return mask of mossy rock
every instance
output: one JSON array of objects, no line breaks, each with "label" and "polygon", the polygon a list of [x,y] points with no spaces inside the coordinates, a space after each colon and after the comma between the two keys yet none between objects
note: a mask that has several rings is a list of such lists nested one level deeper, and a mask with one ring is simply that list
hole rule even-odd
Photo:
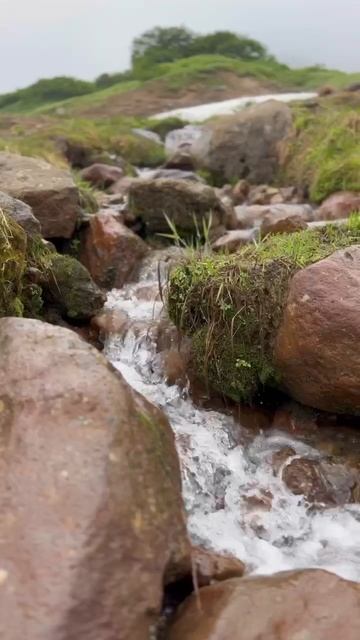
[{"label": "mossy rock", "polygon": [[94,283],[87,269],[77,260],[70,256],[54,253],[51,257],[51,261],[46,273],[46,279],[43,283],[43,289],[45,297],[47,303],[57,309],[64,318],[74,321],[84,321],[88,320],[101,310],[105,302],[106,297],[102,290]]},{"label": "mossy rock", "polygon": [[214,389],[237,401],[250,402],[267,388],[281,388],[281,380],[273,360],[273,345],[281,319],[291,278],[299,270],[329,255],[338,249],[360,242],[360,215],[353,215],[347,224],[341,227],[330,225],[320,230],[307,230],[288,235],[270,236],[258,245],[246,247],[234,255],[191,257],[171,272],[168,289],[167,304],[170,317],[182,332],[192,337],[194,366]]},{"label": "mossy rock", "polygon": [[26,265],[27,237],[25,231],[13,220],[0,209],[0,316],[21,316],[23,313],[23,304],[21,298],[24,272]]}]

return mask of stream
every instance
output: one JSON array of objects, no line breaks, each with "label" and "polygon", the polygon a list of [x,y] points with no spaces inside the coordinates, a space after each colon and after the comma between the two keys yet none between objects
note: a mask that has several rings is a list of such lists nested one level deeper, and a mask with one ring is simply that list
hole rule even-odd
[{"label": "stream", "polygon": [[[105,354],[133,388],[164,410],[173,429],[181,465],[184,502],[187,510],[189,533],[193,541],[217,552],[229,552],[244,561],[250,574],[270,574],[284,570],[319,567],[334,572],[342,577],[360,582],[360,504],[314,511],[309,510],[304,498],[291,493],[273,470],[268,454],[290,444],[298,455],[317,454],[309,445],[277,429],[252,432],[236,424],[237,439],[234,438],[234,418],[223,413],[196,407],[187,392],[175,386],[165,384],[155,344],[147,328],[163,314],[162,303],[142,299],[138,292],[148,287],[150,292],[156,288],[158,280],[158,263],[154,259],[143,268],[138,282],[126,285],[123,289],[110,291],[107,304],[109,309],[125,312],[136,325],[136,331],[130,326],[124,335],[110,334],[105,345]],[[266,509],[262,503],[270,493],[273,497]]]}]

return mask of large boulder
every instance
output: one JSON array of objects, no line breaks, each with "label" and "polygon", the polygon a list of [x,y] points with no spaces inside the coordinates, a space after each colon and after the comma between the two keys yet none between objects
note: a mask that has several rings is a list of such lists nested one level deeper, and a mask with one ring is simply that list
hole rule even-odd
[{"label": "large boulder", "polygon": [[0,192],[0,210],[15,221],[18,225],[22,227],[29,236],[41,235],[41,227],[39,222],[35,217],[30,206],[19,200],[10,196],[4,192]]},{"label": "large boulder", "polygon": [[23,201],[31,207],[35,216],[41,225],[42,233],[45,238],[70,238],[73,233],[80,213],[79,194],[74,182],[69,172],[53,166],[43,160],[2,152],[0,156],[0,189],[11,196]]},{"label": "large boulder", "polygon": [[360,193],[354,192],[337,192],[328,197],[317,210],[315,214],[315,220],[334,220],[346,218],[351,214],[360,211]]},{"label": "large boulder", "polygon": [[142,239],[118,220],[112,213],[105,211],[91,217],[89,225],[84,232],[80,255],[81,260],[86,267],[97,284],[107,289],[115,288],[121,288],[131,275],[135,268],[148,251],[148,247]]},{"label": "large boulder", "polygon": [[360,633],[360,585],[340,578],[333,574],[318,570],[310,570],[295,572],[286,572],[273,576],[240,579],[236,578],[200,589],[199,594],[191,596],[180,609],[169,633],[169,640],[332,640],[358,640]]},{"label": "large boulder", "polygon": [[309,406],[331,412],[360,414],[360,296],[360,246],[354,246],[336,252],[330,256],[298,272],[292,280],[282,321],[278,332],[274,353],[276,365],[283,381],[284,388],[298,401]]},{"label": "large boulder", "polygon": [[181,495],[180,472],[172,433],[164,414],[131,389],[100,354],[71,331],[32,320],[7,318],[0,321],[1,383],[0,428],[1,439],[0,460],[0,638],[7,640],[148,640],[162,605],[164,586],[188,570],[190,560]]},{"label": "large boulder", "polygon": [[89,320],[101,310],[105,302],[106,298],[105,294],[92,279],[86,267],[77,260],[71,256],[54,253],[49,261],[49,266],[43,275],[40,283],[42,287],[44,296],[47,306],[56,309],[63,318],[76,322],[83,322]]},{"label": "large boulder", "polygon": [[292,113],[288,105],[274,101],[270,101],[250,107],[235,115],[218,118],[204,125],[202,135],[192,144],[192,153],[199,168],[209,170],[215,177],[224,181],[245,178],[253,183],[267,183],[272,182],[279,168],[280,156],[280,145],[290,133],[292,128]]},{"label": "large boulder", "polygon": [[195,219],[201,229],[203,219],[208,219],[211,215],[212,226],[216,227],[224,223],[226,218],[226,209],[211,187],[201,184],[180,180],[161,179],[159,180],[142,180],[132,184],[129,193],[129,208],[131,213],[142,218],[151,233],[161,232],[166,233],[170,232],[166,217],[168,217],[179,231],[191,232],[195,230]]}]

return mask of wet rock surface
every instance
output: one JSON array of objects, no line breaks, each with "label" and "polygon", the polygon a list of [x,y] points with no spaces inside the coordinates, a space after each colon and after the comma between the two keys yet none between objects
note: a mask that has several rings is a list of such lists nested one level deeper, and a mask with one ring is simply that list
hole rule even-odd
[{"label": "wet rock surface", "polygon": [[2,517],[0,523],[0,636],[5,640],[81,640],[111,640],[148,639],[161,609],[164,585],[177,579],[189,566],[189,552],[182,509],[179,469],[171,430],[163,414],[131,389],[100,354],[70,331],[33,320],[0,319],[1,382],[0,429],[0,500]]},{"label": "wet rock surface", "polygon": [[298,572],[283,573],[270,577],[234,579],[201,589],[198,596],[194,595],[181,607],[169,632],[169,640],[252,640],[263,638],[269,640],[336,640],[340,637],[346,640],[357,640],[360,633],[360,585],[345,581],[332,574],[322,571],[310,570]]},{"label": "wet rock surface", "polygon": [[105,289],[120,288],[130,277],[141,260],[148,252],[149,248],[141,238],[123,224],[121,220],[111,211],[103,210],[96,215],[92,216],[88,226],[83,232],[80,253],[81,260],[88,269],[95,282]]}]

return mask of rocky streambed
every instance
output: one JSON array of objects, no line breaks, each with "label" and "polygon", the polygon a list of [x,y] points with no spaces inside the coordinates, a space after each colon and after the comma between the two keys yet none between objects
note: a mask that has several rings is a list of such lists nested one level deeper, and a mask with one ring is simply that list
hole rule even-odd
[{"label": "rocky streambed", "polygon": [[358,312],[360,222],[358,190],[335,192],[320,203],[310,199],[307,186],[278,182],[284,144],[293,133],[293,117],[289,106],[270,101],[223,120],[169,134],[167,163],[153,170],[135,170],[115,156],[110,164],[85,162],[81,178],[98,191],[77,188],[69,172],[39,160],[0,153],[0,255],[0,354],[0,636],[6,640],[234,640],[278,639],[357,640],[360,632],[360,470]]}]

